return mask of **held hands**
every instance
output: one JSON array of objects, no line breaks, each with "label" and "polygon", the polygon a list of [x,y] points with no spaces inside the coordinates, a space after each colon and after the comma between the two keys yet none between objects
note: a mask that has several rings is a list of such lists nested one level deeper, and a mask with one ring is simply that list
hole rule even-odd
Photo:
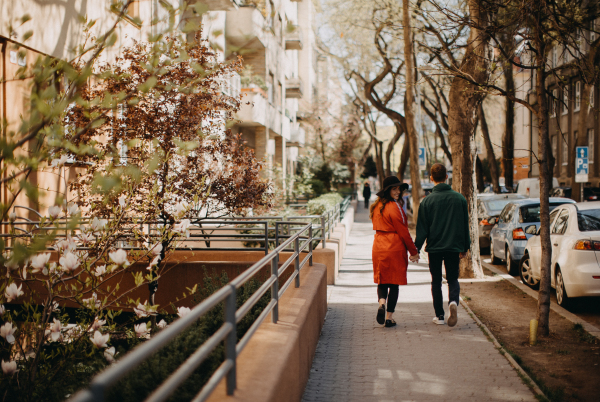
[{"label": "held hands", "polygon": [[410,256],[409,258],[410,262],[415,263],[417,263],[419,260],[419,255],[417,254],[413,255],[415,256]]}]

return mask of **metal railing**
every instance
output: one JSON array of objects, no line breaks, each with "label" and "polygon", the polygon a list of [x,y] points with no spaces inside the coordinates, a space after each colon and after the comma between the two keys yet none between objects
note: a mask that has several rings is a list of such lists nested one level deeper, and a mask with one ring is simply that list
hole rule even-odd
[{"label": "metal railing", "polygon": [[[300,285],[300,272],[307,262],[312,266],[312,224],[288,221],[278,223],[297,228],[296,234],[289,235],[285,241],[274,250],[215,293],[196,306],[186,315],[159,332],[148,341],[140,345],[106,370],[94,377],[88,388],[80,391],[68,400],[72,402],[100,402],[105,400],[108,389],[145,361],[220,303],[224,303],[224,323],[218,330],[187,358],[187,360],[150,394],[146,401],[156,402],[166,400],[193,372],[221,342],[225,342],[225,359],[193,400],[198,401],[206,400],[221,380],[225,377],[227,394],[231,396],[236,388],[236,360],[260,325],[270,313],[274,324],[279,320],[279,299],[293,282],[297,289]],[[265,265],[271,263],[271,277],[236,311],[236,291],[261,270]],[[236,340],[236,329],[238,324],[270,288],[272,299],[238,343]],[[293,264],[294,272],[280,288],[279,277]],[[294,253],[279,267],[280,253],[293,248]],[[309,252],[301,261],[300,255],[307,247]]]}]

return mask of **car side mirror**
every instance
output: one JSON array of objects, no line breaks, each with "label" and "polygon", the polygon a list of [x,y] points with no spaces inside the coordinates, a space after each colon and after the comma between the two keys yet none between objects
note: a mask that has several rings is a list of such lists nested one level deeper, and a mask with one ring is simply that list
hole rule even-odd
[{"label": "car side mirror", "polygon": [[528,234],[533,235],[537,235],[538,233],[538,227],[537,229],[536,225],[530,225],[525,228],[525,233]]},{"label": "car side mirror", "polygon": [[493,218],[488,219],[488,223],[491,225],[494,225],[498,223],[498,219],[497,217],[493,217]]}]

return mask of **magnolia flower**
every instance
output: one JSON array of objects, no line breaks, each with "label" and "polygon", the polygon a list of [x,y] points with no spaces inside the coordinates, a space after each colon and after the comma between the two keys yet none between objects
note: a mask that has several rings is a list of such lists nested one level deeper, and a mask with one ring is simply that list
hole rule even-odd
[{"label": "magnolia flower", "polygon": [[95,241],[95,236],[91,235],[93,234],[85,233],[81,233],[78,237],[81,243],[85,245],[86,245],[94,241]]},{"label": "magnolia flower", "polygon": [[45,275],[49,274],[47,273],[52,273],[52,274],[57,272],[57,263],[55,262],[51,262],[48,267],[48,269],[45,269],[41,272]]},{"label": "magnolia flower", "polygon": [[95,346],[99,348],[102,348],[107,347],[107,343],[109,339],[109,334],[103,335],[98,331],[95,331],[93,337],[90,337],[90,339]]},{"label": "magnolia flower", "polygon": [[139,303],[138,306],[133,309],[135,313],[138,317],[146,317],[148,316],[150,312],[148,310],[147,301],[143,304]]},{"label": "magnolia flower", "polygon": [[161,243],[156,243],[156,244],[150,247],[149,248],[151,253],[156,256],[160,255],[163,249],[163,247]]},{"label": "magnolia flower", "polygon": [[98,300],[97,295],[95,292],[92,295],[92,297],[87,299],[83,299],[82,302],[90,308],[94,308],[92,307],[98,308],[101,306],[101,302]]},{"label": "magnolia flower", "polygon": [[4,262],[4,265],[8,270],[13,271],[19,268],[19,266],[17,262],[11,256],[8,260]]},{"label": "magnolia flower", "polygon": [[147,270],[152,270],[152,268],[158,264],[160,257],[161,256],[156,256],[150,263],[148,267],[147,266]]},{"label": "magnolia flower", "polygon": [[67,251],[71,252],[75,250],[77,246],[76,242],[70,237],[72,236],[68,236],[67,238],[56,242],[54,246],[54,248],[58,251],[63,251],[63,252]]},{"label": "magnolia flower", "polygon": [[141,324],[134,325],[134,329],[137,336],[141,338],[146,336],[148,332],[147,325],[146,323],[139,323]]},{"label": "magnolia flower", "polygon": [[190,313],[191,309],[187,307],[178,307],[177,309],[177,313],[179,317],[183,317]]},{"label": "magnolia flower", "polygon": [[181,217],[187,212],[188,208],[188,207],[187,203],[181,202],[180,202],[174,206],[174,213],[175,217]]},{"label": "magnolia flower", "polygon": [[0,336],[6,339],[7,342],[11,344],[15,342],[15,339],[14,334],[17,328],[12,326],[12,323],[8,322],[7,322],[1,327],[0,328]]},{"label": "magnolia flower", "polygon": [[3,359],[1,363],[3,373],[6,375],[12,375],[18,371],[16,361],[11,361],[5,362]]},{"label": "magnolia flower", "polygon": [[99,219],[96,217],[94,217],[91,223],[91,230],[95,232],[98,232],[104,229],[107,223],[107,220],[103,219]]},{"label": "magnolia flower", "polygon": [[91,328],[92,331],[95,331],[101,328],[106,322],[106,320],[100,320],[96,317],[93,322]]},{"label": "magnolia flower", "polygon": [[3,316],[6,310],[4,306],[5,305],[0,304],[0,316]]},{"label": "magnolia flower", "polygon": [[129,263],[127,259],[127,253],[124,249],[119,249],[113,252],[109,252],[109,256],[110,260],[114,262],[117,265],[125,265],[125,266],[129,265]]},{"label": "magnolia flower", "polygon": [[64,166],[64,164],[68,161],[68,157],[67,155],[63,155],[59,158],[53,159],[51,162],[51,167],[55,168]]},{"label": "magnolia flower", "polygon": [[55,219],[59,217],[61,213],[61,209],[60,207],[55,205],[56,206],[53,206],[49,207],[48,211],[50,218],[54,220]]},{"label": "magnolia flower", "polygon": [[123,195],[119,197],[118,202],[120,207],[124,208],[126,206],[127,196],[125,195]]},{"label": "magnolia flower", "polygon": [[33,269],[32,273],[37,273],[41,271],[45,268],[48,263],[51,256],[51,254],[49,253],[42,253],[44,254],[39,254],[31,258],[31,266]]},{"label": "magnolia flower", "polygon": [[63,338],[61,333],[62,327],[61,321],[55,318],[50,326],[50,330],[46,331],[46,335],[50,334],[51,339],[55,342]]},{"label": "magnolia flower", "polygon": [[95,276],[99,277],[105,274],[106,274],[107,270],[106,269],[106,265],[96,266],[94,273]]},{"label": "magnolia flower", "polygon": [[53,303],[50,309],[51,309],[51,312],[58,312],[59,310],[59,304],[57,302],[53,302]]},{"label": "magnolia flower", "polygon": [[157,325],[158,328],[163,329],[167,327],[167,324],[163,318]]},{"label": "magnolia flower", "polygon": [[11,212],[9,215],[9,220],[10,222],[14,222],[16,220],[17,216],[15,212]]},{"label": "magnolia flower", "polygon": [[66,210],[68,214],[72,216],[76,215],[80,213],[80,210],[77,204],[73,203],[69,203]]},{"label": "magnolia flower", "polygon": [[21,284],[18,288],[14,281],[13,283],[6,287],[5,292],[6,301],[9,302],[19,297],[25,293],[22,290],[22,286]]},{"label": "magnolia flower", "polygon": [[185,235],[186,238],[189,237],[189,229],[188,229],[191,223],[189,219],[184,219],[179,223],[175,224],[173,227],[173,231],[180,234]]},{"label": "magnolia flower", "polygon": [[59,263],[63,270],[66,271],[71,272],[75,270],[80,264],[79,258],[74,254],[70,252],[67,252],[64,256],[59,259]]},{"label": "magnolia flower", "polygon": [[114,362],[114,358],[116,354],[115,351],[115,347],[111,347],[104,350],[104,356],[109,363],[113,363]]}]

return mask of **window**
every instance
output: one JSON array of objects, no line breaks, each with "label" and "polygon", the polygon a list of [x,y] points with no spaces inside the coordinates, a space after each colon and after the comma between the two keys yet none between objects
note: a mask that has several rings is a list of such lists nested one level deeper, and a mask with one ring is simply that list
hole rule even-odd
[{"label": "window", "polygon": [[[134,18],[139,17],[139,0],[133,0],[127,7],[127,17]],[[119,12],[121,11],[123,6],[126,2],[126,0],[113,0],[113,5],[114,5],[118,8],[115,10],[114,8],[112,9]]]},{"label": "window", "polygon": [[581,81],[577,81],[575,84],[575,105],[574,109],[575,111],[579,111],[580,110],[581,98]]},{"label": "window", "polygon": [[555,159],[556,158],[558,157],[557,150],[557,137],[555,134],[551,139],[551,149],[552,155]]},{"label": "window", "polygon": [[551,232],[551,234],[557,234],[561,235],[564,234],[567,228],[568,224],[569,212],[565,209],[563,209],[560,213],[560,214],[555,223]]},{"label": "window", "polygon": [[568,113],[569,92],[569,87],[567,86],[563,88],[563,97],[562,114],[565,115]]},{"label": "window", "polygon": [[596,231],[600,230],[600,209],[594,209],[592,210],[588,210],[578,211],[577,217],[578,221],[579,230],[583,232],[584,231]]},{"label": "window", "polygon": [[552,97],[550,101],[550,113],[551,117],[555,117],[556,115],[557,109],[558,95],[558,91],[559,90],[556,89],[552,90]]},{"label": "window", "polygon": [[562,165],[567,165],[568,163],[568,143],[567,145],[568,140],[566,137],[562,142],[561,140],[562,152],[562,158],[561,156],[562,161]]},{"label": "window", "polygon": [[594,107],[595,88],[595,87],[593,84],[590,89],[589,102],[589,107],[592,108]]},{"label": "window", "polygon": [[595,147],[594,140],[594,129],[588,129],[587,133],[588,137],[588,163],[590,164],[594,163],[594,145]]},{"label": "window", "polygon": [[268,89],[268,100],[271,105],[274,101],[274,77],[273,73],[269,73],[267,85]]},{"label": "window", "polygon": [[517,209],[516,206],[517,205],[512,204],[505,214],[505,222],[509,222],[513,220],[515,210]]},{"label": "window", "polygon": [[[127,157],[128,147],[121,138],[117,143],[117,149],[119,153],[119,160],[121,165],[127,165]],[[117,119],[121,121],[120,125],[121,129],[126,127],[125,121],[126,105],[120,104],[117,107]]]},{"label": "window", "polygon": [[499,221],[502,222],[507,222],[507,219],[508,211],[512,208],[513,204],[507,204],[504,208],[499,216]]},{"label": "window", "polygon": [[552,210],[549,216],[549,220],[551,226],[556,216],[560,210],[558,209]]},{"label": "window", "polygon": [[558,67],[558,46],[554,46],[552,50],[552,68],[554,68]]}]

